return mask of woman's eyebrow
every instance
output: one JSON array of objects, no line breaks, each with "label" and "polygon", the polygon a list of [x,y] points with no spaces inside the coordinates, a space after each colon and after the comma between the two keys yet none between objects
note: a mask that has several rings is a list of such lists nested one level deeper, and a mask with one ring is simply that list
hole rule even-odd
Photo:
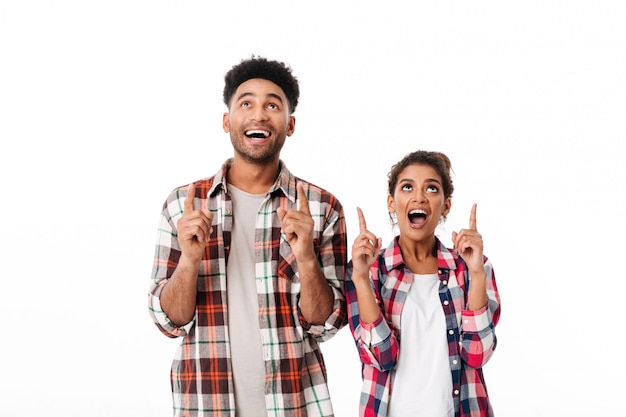
[{"label": "woman's eyebrow", "polygon": [[[414,183],[415,181],[411,178],[402,178],[397,182],[401,183],[405,182]],[[442,184],[441,183],[438,179],[434,178],[428,178],[424,181],[427,182],[434,182],[438,184]]]}]

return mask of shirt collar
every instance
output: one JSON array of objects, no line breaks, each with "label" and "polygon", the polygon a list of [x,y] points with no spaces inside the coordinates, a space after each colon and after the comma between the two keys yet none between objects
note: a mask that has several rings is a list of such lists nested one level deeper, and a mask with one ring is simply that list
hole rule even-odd
[{"label": "shirt collar", "polygon": [[[398,243],[399,236],[396,236],[385,250],[383,254],[385,265],[388,271],[401,267],[404,268],[404,262],[402,256],[401,250]],[[441,241],[435,236],[437,246],[438,268],[441,269],[456,270],[455,254],[445,247]]]},{"label": "shirt collar", "polygon": [[[281,160],[279,165],[280,169],[275,183],[270,187],[269,194],[273,194],[279,192],[288,197],[291,202],[295,204],[296,198],[296,179],[293,175],[287,168],[283,161]],[[213,183],[207,194],[211,197],[220,190],[227,190],[227,173],[234,159],[231,158],[226,160],[219,171],[215,174]]]},{"label": "shirt collar", "polygon": [[291,203],[295,204],[297,196],[296,185],[296,178],[287,168],[283,161],[281,159],[280,164],[280,169],[279,174],[275,183],[270,189],[269,193],[272,194],[279,192],[288,197]]}]

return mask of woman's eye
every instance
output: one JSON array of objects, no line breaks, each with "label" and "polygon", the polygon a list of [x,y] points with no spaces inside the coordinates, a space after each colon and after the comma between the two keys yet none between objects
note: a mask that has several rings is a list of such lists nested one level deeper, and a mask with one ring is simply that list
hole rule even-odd
[{"label": "woman's eye", "polygon": [[411,185],[406,184],[404,185],[403,185],[401,189],[404,191],[411,191],[413,189]]},{"label": "woman's eye", "polygon": [[435,186],[431,186],[433,185],[427,187],[427,191],[433,193],[437,193],[439,190],[439,188]]}]

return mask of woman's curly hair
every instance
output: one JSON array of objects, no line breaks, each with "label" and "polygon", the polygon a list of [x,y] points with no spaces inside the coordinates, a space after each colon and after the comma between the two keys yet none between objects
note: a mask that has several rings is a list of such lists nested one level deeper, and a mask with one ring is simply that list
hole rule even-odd
[{"label": "woman's curly hair", "polygon": [[393,165],[388,175],[388,191],[389,195],[393,195],[398,179],[399,174],[408,166],[416,164],[427,165],[435,169],[441,177],[443,183],[442,185],[445,197],[447,198],[452,196],[454,189],[452,178],[450,174],[451,168],[451,163],[449,158],[444,153],[432,151],[419,150],[408,154],[399,162]]}]

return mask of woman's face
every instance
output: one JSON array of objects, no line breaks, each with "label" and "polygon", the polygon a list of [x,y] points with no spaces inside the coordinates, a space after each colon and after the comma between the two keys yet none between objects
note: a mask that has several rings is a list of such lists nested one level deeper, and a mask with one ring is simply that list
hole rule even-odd
[{"label": "woman's face", "polygon": [[396,214],[401,236],[417,241],[428,239],[434,236],[436,228],[442,216],[448,215],[451,205],[451,199],[445,197],[442,184],[442,178],[434,168],[428,165],[420,164],[414,164],[408,166],[399,173],[397,183],[392,196],[388,196],[388,212]]}]

